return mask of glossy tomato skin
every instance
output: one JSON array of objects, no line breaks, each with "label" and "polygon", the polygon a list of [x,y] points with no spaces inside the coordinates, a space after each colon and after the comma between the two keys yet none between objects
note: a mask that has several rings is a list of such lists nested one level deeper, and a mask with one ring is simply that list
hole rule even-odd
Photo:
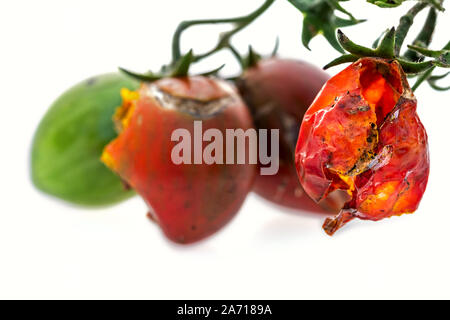
[{"label": "glossy tomato skin", "polygon": [[[324,71],[312,65],[302,61],[277,58],[273,58],[259,61],[257,65],[246,70],[238,82],[238,86],[242,96],[251,110],[258,129],[280,129],[280,165],[279,172],[275,175],[257,175],[254,188],[254,192],[266,199],[282,206],[310,211],[324,211],[304,191],[298,180],[294,162],[297,139],[301,122],[305,113],[317,94],[329,77]],[[323,201],[322,205],[333,211],[338,211],[335,204],[328,200],[328,204]]]},{"label": "glossy tomato skin", "polygon": [[416,212],[427,185],[430,163],[429,158],[427,134],[416,112],[417,102],[407,82],[405,74],[397,62],[373,58],[365,58],[359,60],[331,79],[327,83],[306,114],[300,131],[296,154],[296,164],[301,183],[308,194],[317,201],[327,197],[329,193],[337,189],[346,190],[351,197],[339,215],[333,219],[327,219],[324,225],[325,231],[331,235],[346,223],[356,217],[365,220],[377,221],[392,216]]},{"label": "glossy tomato skin", "polygon": [[[183,244],[199,241],[215,233],[227,224],[237,213],[251,188],[256,170],[256,165],[244,164],[175,164],[172,159],[172,151],[179,141],[172,141],[172,135],[175,129],[186,129],[194,140],[194,121],[201,121],[203,133],[210,129],[218,129],[225,136],[226,129],[250,129],[254,127],[249,111],[232,86],[224,81],[202,77],[192,77],[179,79],[167,78],[150,84],[144,83],[137,93],[132,94],[116,116],[118,125],[122,132],[119,137],[107,146],[103,155],[103,161],[133,187],[145,200],[149,207],[151,219],[157,222],[167,237],[172,241]],[[192,140],[192,157],[195,152]],[[209,144],[204,142],[203,149]]]}]

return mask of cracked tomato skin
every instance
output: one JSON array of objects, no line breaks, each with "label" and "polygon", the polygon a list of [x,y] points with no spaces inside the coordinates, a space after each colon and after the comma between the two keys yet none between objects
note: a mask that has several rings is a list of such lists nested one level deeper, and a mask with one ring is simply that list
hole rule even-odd
[{"label": "cracked tomato skin", "polygon": [[305,115],[300,131],[296,152],[296,165],[300,181],[306,192],[316,201],[320,201],[335,190],[346,190],[351,197],[337,217],[325,220],[324,229],[330,236],[346,223],[355,218],[375,221],[416,211],[426,189],[429,173],[429,158],[427,134],[416,112],[417,102],[407,82],[405,75],[398,62],[375,58],[362,58],[328,81]]},{"label": "cracked tomato skin", "polygon": [[[158,223],[165,235],[174,242],[183,244],[195,242],[210,236],[228,223],[239,210],[251,188],[256,170],[256,165],[222,164],[174,164],[171,157],[173,149],[180,141],[171,141],[173,131],[177,129],[186,129],[194,141],[194,121],[202,121],[203,133],[211,128],[220,130],[224,137],[226,129],[249,129],[254,127],[249,111],[232,86],[224,81],[202,77],[179,78],[166,78],[153,83],[143,83],[137,92],[123,92],[124,103],[115,116],[120,135],[106,147],[102,157],[103,162],[136,190],[146,202],[149,208],[149,218]],[[210,143],[203,142],[203,148]],[[192,146],[192,157],[195,152]]]},{"label": "cracked tomato skin", "polygon": [[[238,86],[242,96],[252,112],[256,127],[260,129],[280,129],[280,164],[278,173],[274,175],[257,175],[253,191],[264,198],[279,205],[295,209],[319,212],[324,212],[323,208],[338,213],[340,208],[337,201],[330,199],[322,202],[319,207],[304,191],[298,180],[295,165],[295,150],[301,122],[305,113],[322,87],[329,78],[328,74],[316,67],[303,61],[277,58],[272,58],[259,61],[256,65],[248,69],[238,81]],[[270,147],[270,139],[267,146]]]}]

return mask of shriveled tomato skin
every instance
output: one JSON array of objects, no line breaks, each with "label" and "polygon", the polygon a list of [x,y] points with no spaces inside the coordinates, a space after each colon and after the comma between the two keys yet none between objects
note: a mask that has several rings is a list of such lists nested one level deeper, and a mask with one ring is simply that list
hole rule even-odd
[{"label": "shriveled tomato skin", "polygon": [[[235,216],[251,188],[256,170],[256,165],[248,164],[175,164],[171,157],[173,148],[179,143],[172,140],[172,133],[177,129],[187,129],[194,140],[194,121],[202,121],[203,133],[211,128],[220,130],[225,136],[226,129],[241,129],[246,130],[254,127],[250,114],[246,106],[230,85],[222,81],[201,77],[178,79],[164,79],[151,84],[143,83],[138,93],[140,97],[130,102],[125,116],[119,112],[120,122],[124,128],[119,137],[107,146],[103,155],[103,161],[133,187],[145,200],[149,207],[150,217],[157,222],[167,237],[172,241],[183,244],[195,242],[208,237],[222,228]],[[210,114],[204,115],[191,113],[189,108],[182,109],[189,103],[217,103],[219,109]],[[168,94],[176,105],[172,105],[160,97]]]},{"label": "shriveled tomato skin", "polygon": [[[388,159],[380,159],[387,163],[376,169],[368,181],[364,181],[358,189],[356,201],[356,206],[362,214],[357,216],[373,220],[379,220],[394,215],[400,215],[404,213],[412,213],[416,211],[424,193],[428,182],[430,160],[428,150],[427,133],[416,112],[416,104],[415,100],[400,98],[399,102],[383,125],[380,129],[380,134],[378,152],[382,153],[382,147],[392,147],[391,155],[387,155]],[[357,180],[358,185],[363,177]]]},{"label": "shriveled tomato skin", "polygon": [[[253,191],[268,200],[282,206],[309,211],[324,212],[323,208],[315,203],[304,191],[298,180],[294,160],[298,133],[303,116],[315,97],[329,77],[327,73],[316,67],[303,61],[288,59],[272,58],[259,61],[257,65],[246,70],[238,82],[240,92],[252,112],[258,129],[280,129],[280,166],[277,175],[257,175]],[[336,211],[336,204],[331,201],[321,204],[332,211]]]},{"label": "shriveled tomato skin", "polygon": [[327,197],[329,193],[337,189],[346,190],[352,197],[338,216],[325,222],[324,229],[330,235],[356,216],[361,219],[374,221],[393,216],[416,211],[425,191],[428,179],[430,162],[429,158],[427,134],[416,112],[417,102],[407,82],[406,77],[399,64],[395,61],[371,58],[364,58],[356,62],[328,81],[306,114],[300,131],[296,154],[296,164],[300,181],[306,192],[317,201]]}]

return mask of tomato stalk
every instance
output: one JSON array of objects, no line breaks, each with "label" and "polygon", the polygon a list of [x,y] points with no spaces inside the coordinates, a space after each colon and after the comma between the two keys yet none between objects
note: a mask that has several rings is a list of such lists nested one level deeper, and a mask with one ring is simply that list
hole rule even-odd
[{"label": "tomato stalk", "polygon": [[[174,34],[172,42],[172,62],[168,65],[163,66],[159,72],[138,73],[123,68],[119,68],[120,71],[136,79],[146,82],[153,82],[168,77],[184,77],[188,76],[189,70],[192,64],[208,57],[226,48],[230,50],[233,55],[238,61],[242,68],[245,69],[248,63],[247,59],[242,58],[238,51],[230,42],[231,38],[249,25],[266,11],[276,0],[266,0],[257,10],[245,16],[235,18],[196,20],[184,21],[179,24]],[[217,44],[212,50],[200,55],[194,55],[192,48],[188,53],[183,55],[181,51],[181,37],[184,31],[191,27],[196,25],[217,24],[230,24],[234,24],[235,28],[221,35]],[[208,76],[217,74],[225,65],[221,66],[211,71],[199,75],[201,76]]]},{"label": "tomato stalk", "polygon": [[395,40],[395,53],[398,57],[400,55],[400,51],[404,41],[412,25],[413,25],[414,19],[417,15],[419,13],[429,5],[427,3],[421,2],[412,7],[405,15],[400,18],[400,22],[397,28]]},{"label": "tomato stalk", "polygon": [[176,63],[182,55],[181,52],[181,37],[184,31],[191,27],[196,25],[217,24],[233,24],[235,27],[231,30],[222,34],[216,46],[212,49],[204,54],[198,55],[193,58],[193,62],[197,62],[210,56],[226,48],[230,50],[234,56],[240,59],[240,56],[235,48],[230,43],[231,38],[249,25],[266,11],[276,0],[266,0],[263,5],[249,15],[234,18],[214,19],[196,20],[184,21],[180,23],[175,32],[172,43],[172,63]]},{"label": "tomato stalk", "polygon": [[[432,38],[434,31],[436,27],[437,19],[437,13],[434,8],[430,8],[429,12],[424,25],[422,29],[419,33],[415,40],[413,41],[413,45],[424,47],[428,47],[431,43]],[[412,61],[418,61],[424,58],[424,57],[420,55],[414,50],[408,49],[404,55],[405,58]]]}]

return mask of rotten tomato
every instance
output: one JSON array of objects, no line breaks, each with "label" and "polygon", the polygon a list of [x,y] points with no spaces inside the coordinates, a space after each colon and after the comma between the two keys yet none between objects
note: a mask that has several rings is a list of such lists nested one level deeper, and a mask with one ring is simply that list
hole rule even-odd
[{"label": "rotten tomato", "polygon": [[388,217],[416,212],[427,185],[430,164],[426,131],[416,112],[417,102],[407,82],[405,74],[397,61],[378,58],[362,58],[328,81],[305,115],[301,128],[296,153],[296,164],[300,180],[306,192],[316,201],[320,201],[336,190],[346,190],[351,198],[335,218],[326,220],[323,227],[330,236],[346,223],[355,218],[377,221]]},{"label": "rotten tomato", "polygon": [[[123,106],[117,111],[115,118],[120,135],[106,147],[102,157],[103,162],[114,171],[141,195],[149,207],[149,217],[157,223],[168,238],[176,243],[191,243],[208,237],[226,225],[239,210],[252,186],[257,165],[248,164],[222,164],[196,158],[204,152],[215,158],[220,158],[221,150],[210,150],[208,141],[217,141],[228,130],[247,130],[253,128],[253,122],[247,107],[241,99],[232,85],[224,81],[205,77],[198,76],[181,78],[167,78],[151,83],[143,83],[137,92],[123,91]],[[197,136],[199,122],[206,138],[200,143],[182,136]],[[230,141],[223,141],[227,148]],[[184,144],[185,148],[180,149],[180,144]]]}]

